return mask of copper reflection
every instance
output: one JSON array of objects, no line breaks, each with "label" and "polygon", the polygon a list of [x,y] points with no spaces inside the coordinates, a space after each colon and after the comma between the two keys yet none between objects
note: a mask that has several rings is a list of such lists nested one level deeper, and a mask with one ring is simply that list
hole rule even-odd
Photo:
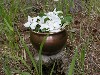
[{"label": "copper reflection", "polygon": [[67,39],[67,35],[66,30],[62,30],[62,31],[55,33],[50,33],[48,36],[46,35],[49,34],[47,33],[38,33],[31,31],[30,34],[30,39],[34,48],[39,51],[40,46],[45,36],[46,36],[48,37],[46,39],[46,40],[42,49],[42,54],[47,55],[52,55],[57,53],[63,48],[65,44]]}]

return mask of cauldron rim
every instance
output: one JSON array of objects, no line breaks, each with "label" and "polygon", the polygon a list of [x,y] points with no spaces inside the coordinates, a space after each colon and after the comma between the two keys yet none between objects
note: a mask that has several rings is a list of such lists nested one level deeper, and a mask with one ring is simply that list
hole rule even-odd
[{"label": "cauldron rim", "polygon": [[61,29],[60,31],[56,32],[47,32],[41,33],[43,32],[38,32],[31,30],[30,31],[36,34],[43,35],[47,35],[47,34],[51,35],[49,34],[53,35],[51,34],[56,34],[66,30],[65,28]]}]

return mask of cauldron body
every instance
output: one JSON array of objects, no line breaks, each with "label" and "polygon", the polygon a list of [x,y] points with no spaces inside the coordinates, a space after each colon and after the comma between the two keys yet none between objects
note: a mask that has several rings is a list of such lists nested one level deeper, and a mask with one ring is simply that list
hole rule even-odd
[{"label": "cauldron body", "polygon": [[[42,53],[43,55],[54,55],[54,54],[57,54],[58,52],[60,52],[65,45],[66,44],[66,40],[67,40],[67,34],[65,29],[59,32],[55,32],[55,33],[49,33],[49,36],[48,33],[37,33],[33,31],[30,31],[30,40],[34,48],[38,51],[40,50],[40,46],[44,39],[44,37],[46,37],[46,39],[45,39],[45,43],[43,44]],[[48,36],[47,35],[48,35]]]}]

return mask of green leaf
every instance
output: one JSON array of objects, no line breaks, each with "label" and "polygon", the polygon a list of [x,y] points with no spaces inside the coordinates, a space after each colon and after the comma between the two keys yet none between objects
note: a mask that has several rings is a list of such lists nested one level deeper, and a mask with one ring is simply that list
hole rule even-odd
[{"label": "green leaf", "polygon": [[40,31],[42,32],[49,32],[49,30],[45,28]]},{"label": "green leaf", "polygon": [[40,31],[40,25],[38,25],[40,24],[36,25],[35,31],[38,32]]},{"label": "green leaf", "polygon": [[40,12],[39,16],[41,17],[46,16],[44,13],[45,12]]},{"label": "green leaf", "polygon": [[47,20],[51,20],[49,18],[45,18],[44,21],[45,24]]},{"label": "green leaf", "polygon": [[71,15],[67,15],[65,18],[67,22],[72,22],[72,18],[73,19]]},{"label": "green leaf", "polygon": [[59,13],[58,15],[59,17],[64,15],[62,14],[64,13]]},{"label": "green leaf", "polygon": [[61,23],[65,25],[69,25],[72,21],[73,17],[71,15],[67,15],[63,18],[65,19],[61,19]]}]

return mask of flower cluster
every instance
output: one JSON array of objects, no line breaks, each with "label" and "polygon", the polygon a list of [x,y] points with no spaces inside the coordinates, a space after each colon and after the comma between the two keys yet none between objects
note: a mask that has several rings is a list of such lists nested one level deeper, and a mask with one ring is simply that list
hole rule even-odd
[{"label": "flower cluster", "polygon": [[40,16],[35,17],[31,18],[33,17],[28,16],[28,23],[27,21],[24,25],[25,27],[29,27],[33,30],[39,32],[56,32],[60,31],[62,25],[61,20],[62,18],[63,20],[63,16],[59,16],[60,13],[64,13],[61,11],[56,11],[56,7],[53,12],[44,13],[44,16],[40,17]]}]

